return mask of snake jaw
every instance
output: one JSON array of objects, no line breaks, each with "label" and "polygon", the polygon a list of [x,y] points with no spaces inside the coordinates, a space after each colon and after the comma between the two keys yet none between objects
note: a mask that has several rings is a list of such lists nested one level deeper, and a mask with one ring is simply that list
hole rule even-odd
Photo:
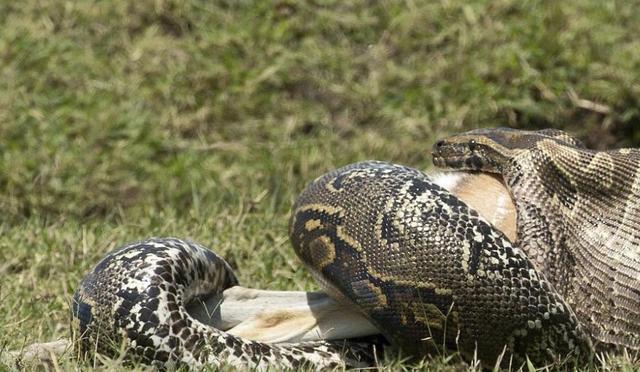
[{"label": "snake jaw", "polygon": [[432,150],[432,156],[434,165],[440,168],[445,168],[461,170],[469,170],[476,171],[480,170],[489,172],[493,172],[495,167],[491,163],[489,157],[485,156],[485,151],[482,145],[477,143],[473,140],[466,142],[449,142],[445,140],[439,140],[434,146]]}]

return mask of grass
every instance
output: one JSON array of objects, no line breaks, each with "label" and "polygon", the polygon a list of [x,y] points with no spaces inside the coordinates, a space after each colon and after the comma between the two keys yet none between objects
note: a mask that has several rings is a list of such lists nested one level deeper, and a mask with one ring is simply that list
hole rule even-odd
[{"label": "grass", "polygon": [[[475,127],[506,125],[519,128],[557,127],[569,129],[596,147],[640,144],[640,83],[640,15],[632,2],[600,2],[585,0],[559,4],[540,1],[397,1],[384,3],[361,1],[149,1],[67,2],[46,0],[0,3],[0,127],[0,350],[17,349],[28,343],[68,336],[69,298],[82,276],[108,251],[126,242],[150,236],[186,236],[211,247],[229,260],[245,285],[275,289],[312,289],[315,285],[290,250],[286,231],[289,208],[304,184],[328,170],[353,161],[376,158],[428,169],[430,144],[439,136]],[[448,369],[445,361],[432,361],[423,368]],[[73,361],[62,360],[62,368],[77,368]],[[389,363],[393,370],[407,365]]]}]

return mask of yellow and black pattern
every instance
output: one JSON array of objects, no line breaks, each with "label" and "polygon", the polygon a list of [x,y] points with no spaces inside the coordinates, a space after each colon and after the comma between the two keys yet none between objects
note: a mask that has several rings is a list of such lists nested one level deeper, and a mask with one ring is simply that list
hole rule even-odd
[{"label": "yellow and black pattern", "polygon": [[640,149],[622,149],[607,151],[595,151],[587,149],[578,141],[562,131],[521,131],[504,128],[478,130],[450,137],[438,142],[434,147],[434,163],[444,167],[491,172],[502,176],[515,202],[518,217],[517,222],[518,247],[526,253],[538,271],[546,277],[572,308],[583,327],[593,340],[597,350],[626,349],[640,351]]},{"label": "yellow and black pattern", "polygon": [[[504,350],[504,361],[519,364],[529,358],[537,364],[547,363],[569,355],[585,355],[592,345],[568,304],[541,272],[540,267],[521,247],[515,245],[464,203],[417,170],[384,162],[362,162],[333,171],[315,180],[304,190],[294,206],[289,229],[291,242],[298,255],[330,295],[359,309],[378,328],[388,341],[408,354],[421,356],[442,348],[453,348],[469,358],[475,354],[487,365],[492,365]],[[82,281],[73,298],[73,316],[83,352],[120,352],[123,346],[127,356],[159,367],[184,366],[193,368],[230,366],[262,369],[310,365],[320,368],[369,366],[375,361],[370,345],[351,342],[319,342],[299,344],[265,344],[239,338],[200,323],[185,310],[186,303],[200,296],[218,293],[237,282],[229,266],[218,256],[198,244],[178,239],[148,239],[125,246],[109,254]],[[542,211],[542,218],[554,218]]]},{"label": "yellow and black pattern", "polygon": [[126,245],[109,254],[84,278],[73,297],[72,306],[73,321],[82,354],[89,356],[96,352],[108,355],[119,355],[123,350],[127,358],[162,368],[186,367],[191,368],[249,367],[262,370],[275,366],[282,368],[313,366],[317,368],[358,367],[370,365],[374,358],[368,344],[337,342],[316,342],[270,345],[240,338],[201,323],[186,311],[186,303],[201,296],[218,293],[238,283],[229,265],[220,257],[208,249],[196,243],[174,238],[155,238]]},{"label": "yellow and black pattern", "polygon": [[587,351],[589,345],[569,308],[544,278],[540,276],[524,253],[462,202],[417,170],[381,162],[365,162],[351,165],[323,176],[307,187],[296,202],[290,225],[290,238],[298,255],[330,293],[357,306],[381,331],[391,343],[414,355],[424,355],[441,346],[455,348],[470,356],[476,351],[481,360],[491,364],[504,349],[520,363],[526,356],[539,363],[546,363],[562,355]]}]

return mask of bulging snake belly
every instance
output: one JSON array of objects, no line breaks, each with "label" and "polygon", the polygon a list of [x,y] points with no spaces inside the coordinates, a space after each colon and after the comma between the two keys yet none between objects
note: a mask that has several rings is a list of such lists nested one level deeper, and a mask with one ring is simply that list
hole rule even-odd
[{"label": "bulging snake belly", "polygon": [[[518,211],[516,240],[510,239],[462,201],[418,170],[382,162],[359,162],[328,173],[313,181],[295,202],[288,232],[295,251],[326,292],[347,306],[356,308],[375,325],[390,343],[410,355],[420,356],[446,349],[459,350],[467,359],[475,355],[488,366],[500,358],[521,364],[527,357],[536,364],[548,363],[567,356],[586,356],[598,342],[637,349],[637,292],[637,269],[635,265],[637,246],[623,240],[634,234],[633,225],[622,227],[637,210],[621,203],[617,218],[588,219],[587,199],[606,211],[611,202],[584,198],[582,188],[622,182],[614,171],[592,182],[574,176],[562,180],[557,169],[572,169],[570,162],[541,169],[550,174],[537,178],[530,175],[531,160],[520,152],[516,161],[501,163],[498,171],[481,166],[494,160],[468,151],[469,145],[477,151],[481,138],[459,140],[453,138],[439,143],[434,152],[436,164],[496,173],[506,181]],[[158,366],[179,365],[198,367],[207,365],[264,367],[273,364],[290,367],[308,364],[318,367],[371,365],[375,357],[368,343],[325,341],[297,344],[266,344],[239,338],[200,323],[185,310],[185,303],[238,284],[229,266],[218,256],[198,244],[177,239],[153,239],[128,245],[106,256],[82,282],[73,299],[73,314],[83,350],[110,353],[124,345],[127,355]],[[618,246],[594,248],[596,238],[605,233],[608,241],[618,239]],[[579,145],[554,133],[557,142],[576,151]],[[605,276],[592,281],[585,281],[586,270],[596,270]],[[540,199],[543,188],[554,187],[555,199]],[[537,143],[531,139],[511,140],[515,148]],[[602,165],[584,160],[581,171],[596,170]],[[563,210],[583,218],[560,220]],[[572,203],[572,209],[551,208]],[[598,160],[604,164],[612,163],[608,158]],[[578,181],[588,185],[576,187]]]}]

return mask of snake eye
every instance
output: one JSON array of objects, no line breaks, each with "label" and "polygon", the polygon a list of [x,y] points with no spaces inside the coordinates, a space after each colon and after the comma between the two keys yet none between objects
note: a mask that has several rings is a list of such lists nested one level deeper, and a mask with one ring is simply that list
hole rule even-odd
[{"label": "snake eye", "polygon": [[477,147],[477,145],[476,141],[472,139],[468,143],[468,147],[470,151],[474,151]]}]

